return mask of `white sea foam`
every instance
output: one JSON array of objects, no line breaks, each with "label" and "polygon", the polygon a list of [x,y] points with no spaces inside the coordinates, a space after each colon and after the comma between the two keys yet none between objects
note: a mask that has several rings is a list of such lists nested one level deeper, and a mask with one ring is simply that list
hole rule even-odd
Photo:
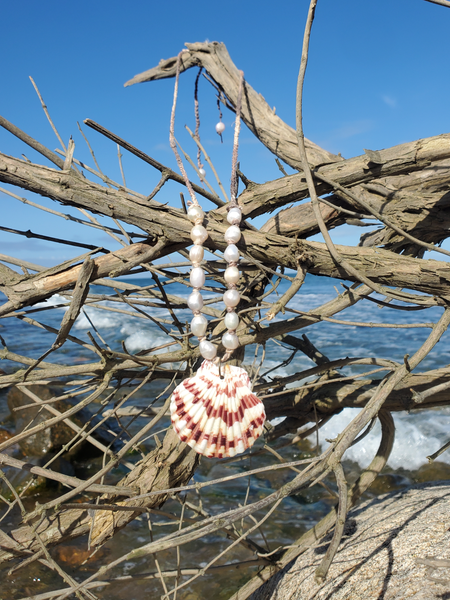
[{"label": "white sea foam", "polygon": [[[111,313],[93,308],[86,308],[85,311],[96,328],[100,329],[107,329],[120,326],[122,318],[112,313]],[[77,319],[74,328],[83,330],[92,328],[91,324],[84,313],[81,313]]]},{"label": "white sea foam", "polygon": [[149,335],[144,331],[136,331],[127,337],[124,341],[126,347],[129,352],[134,353],[151,348],[153,345],[152,341]]},{"label": "white sea foam", "polygon": [[[155,330],[147,329],[140,329],[128,334],[124,339],[126,347],[129,352],[134,353],[154,347],[161,346],[172,340],[167,336],[155,334]],[[126,328],[122,328],[121,333],[126,333]],[[171,348],[166,348],[159,351],[167,351]]]},{"label": "white sea foam", "polygon": [[[34,308],[39,308],[52,306],[56,306],[62,304],[66,304],[68,305],[69,301],[65,298],[64,297],[59,295],[60,294],[54,294],[49,298],[42,302],[40,302],[34,305]],[[61,310],[67,310],[68,306],[65,307],[61,307]]]},{"label": "white sea foam", "polygon": [[[407,470],[415,470],[427,462],[427,456],[434,453],[447,441],[450,428],[450,412],[444,410],[434,411],[430,410],[412,414],[400,413],[393,415],[396,428],[395,440],[393,449],[387,465],[394,469],[403,468]],[[372,432],[359,443],[347,450],[344,457],[357,463],[363,468],[367,467],[378,449],[381,435],[381,428],[378,421]],[[337,415],[320,429],[319,438],[322,450],[329,446],[325,439],[334,439],[350,422],[358,413],[360,409],[345,408],[341,413]],[[446,451],[439,457],[440,461],[450,463],[450,451]],[[315,434],[309,438],[315,443]]]}]

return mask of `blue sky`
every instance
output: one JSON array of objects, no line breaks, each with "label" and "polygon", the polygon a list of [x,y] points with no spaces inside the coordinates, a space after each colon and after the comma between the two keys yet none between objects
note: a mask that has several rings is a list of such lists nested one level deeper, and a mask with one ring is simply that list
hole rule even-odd
[{"label": "blue sky", "polygon": [[[93,164],[76,123],[92,118],[168,166],[177,168],[168,144],[168,129],[173,89],[173,79],[123,88],[123,84],[134,75],[156,65],[160,59],[176,55],[185,42],[215,40],[224,42],[237,66],[244,70],[247,81],[275,107],[279,116],[293,126],[295,122],[295,90],[308,0],[276,4],[263,0],[217,4],[209,2],[154,2],[80,1],[76,3],[28,0],[3,4],[0,37],[2,62],[0,114],[52,149],[60,147],[45,117],[28,76],[33,76],[65,143],[72,134],[76,144],[75,157]],[[449,131],[449,102],[450,10],[421,0],[319,0],[312,35],[309,62],[305,85],[304,128],[307,137],[331,151],[349,157],[363,153],[363,148],[378,149]],[[0,220],[2,225],[102,245],[114,250],[117,246],[105,235],[33,209],[0,193]],[[233,115],[224,111],[225,133],[222,145],[213,129],[218,116],[213,88],[203,79],[200,86],[201,136],[227,187],[229,183]],[[0,253],[14,255],[38,264],[51,265],[82,252],[0,232]],[[240,157],[242,170],[251,180],[262,182],[280,176],[273,157],[244,129],[241,136]],[[188,135],[184,132],[184,123],[194,128],[193,87],[196,73],[192,70],[181,77],[176,134],[185,149],[196,155]],[[158,173],[124,152],[123,160],[128,186],[142,193],[149,193],[158,180]],[[84,127],[103,171],[117,181],[121,181],[115,145]],[[0,151],[46,164],[42,158],[1,128]],[[179,186],[168,185],[157,199],[179,206]],[[336,243],[355,243],[362,230],[331,232]],[[77,212],[20,190],[13,190],[21,196],[73,215]]]}]

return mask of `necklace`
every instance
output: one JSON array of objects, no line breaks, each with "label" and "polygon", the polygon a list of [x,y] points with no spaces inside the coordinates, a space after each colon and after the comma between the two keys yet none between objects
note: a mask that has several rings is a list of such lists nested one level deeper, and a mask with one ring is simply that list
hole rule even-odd
[{"label": "necklace", "polygon": [[[241,238],[240,223],[243,215],[237,203],[237,158],[243,83],[243,73],[241,72],[235,123],[231,181],[231,199],[228,205],[227,221],[230,225],[225,232],[226,249],[223,256],[228,264],[223,276],[228,288],[223,295],[227,313],[223,321],[227,330],[222,337],[222,344],[227,351],[220,360],[217,356],[217,347],[206,338],[208,321],[201,312],[203,301],[201,290],[205,282],[205,273],[201,267],[204,254],[203,244],[209,236],[203,224],[204,212],[198,202],[178,153],[174,136],[175,113],[181,58],[184,51],[178,54],[173,104],[170,126],[170,143],[190,195],[187,216],[193,224],[190,235],[194,244],[189,253],[191,263],[190,280],[193,290],[186,302],[194,314],[191,324],[191,332],[199,339],[199,351],[204,360],[194,377],[185,380],[173,391],[170,404],[171,420],[175,431],[180,439],[202,455],[218,458],[231,457],[243,452],[252,445],[262,432],[265,419],[264,405],[251,390],[251,382],[245,369],[225,364],[239,344],[239,340],[236,331],[239,325],[239,318],[235,310],[241,300],[237,286],[240,276],[238,267],[239,251],[236,245]],[[216,131],[221,135],[225,127],[221,121],[216,126]],[[225,365],[220,370],[221,362]]]}]

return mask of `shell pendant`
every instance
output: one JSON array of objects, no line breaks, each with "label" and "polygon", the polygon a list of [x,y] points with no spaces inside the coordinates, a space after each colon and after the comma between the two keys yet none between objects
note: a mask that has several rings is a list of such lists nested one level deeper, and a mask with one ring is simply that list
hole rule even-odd
[{"label": "shell pendant", "polygon": [[223,378],[220,377],[218,366],[211,361],[205,360],[194,377],[184,380],[173,392],[170,405],[171,418],[174,429],[180,439],[200,454],[209,457],[219,458],[232,457],[243,452],[253,445],[262,432],[265,419],[264,404],[251,392],[251,383],[247,373],[244,369],[226,364],[223,369]]}]

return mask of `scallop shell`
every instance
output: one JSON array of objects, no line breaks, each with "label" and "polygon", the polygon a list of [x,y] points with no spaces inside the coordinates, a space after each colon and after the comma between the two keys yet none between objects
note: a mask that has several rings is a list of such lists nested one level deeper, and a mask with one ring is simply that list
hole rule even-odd
[{"label": "scallop shell", "polygon": [[179,438],[197,452],[208,457],[222,458],[234,456],[243,452],[254,444],[255,440],[262,434],[265,418],[264,404],[251,392],[251,384],[247,373],[244,369],[226,364],[223,369],[223,378],[220,377],[218,367],[213,362],[205,360],[194,377],[185,380],[173,391],[170,407],[172,424]]}]

